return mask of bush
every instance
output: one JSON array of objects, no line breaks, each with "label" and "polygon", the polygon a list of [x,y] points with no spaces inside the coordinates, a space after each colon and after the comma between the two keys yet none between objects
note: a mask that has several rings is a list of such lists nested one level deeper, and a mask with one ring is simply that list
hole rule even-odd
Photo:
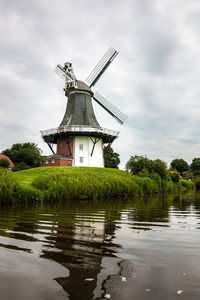
[{"label": "bush", "polygon": [[29,166],[24,162],[19,162],[21,163],[16,163],[13,169],[14,172],[28,169],[31,167]]},{"label": "bush", "polygon": [[0,169],[1,167],[4,168],[8,169],[10,164],[9,160],[8,159],[3,157],[3,158],[0,159]]},{"label": "bush", "polygon": [[139,186],[140,188],[140,192],[141,190],[142,194],[149,194],[158,193],[159,191],[159,187],[155,181],[148,177],[143,177],[135,176],[136,182]]},{"label": "bush", "polygon": [[15,177],[14,174],[6,169],[2,168],[0,168],[0,203],[6,203],[13,202],[14,199],[19,188],[19,186]]},{"label": "bush", "polygon": [[170,171],[170,173],[169,173],[171,178],[173,182],[179,182],[180,176],[178,172],[176,171]]},{"label": "bush", "polygon": [[[185,180],[186,179],[182,179],[180,180],[182,187],[183,185],[184,189],[190,190],[194,190],[195,189],[195,185],[193,181]],[[200,179],[199,182],[200,184]]]},{"label": "bush", "polygon": [[192,172],[194,176],[200,176],[200,158],[194,158],[192,161],[191,165],[190,166]]},{"label": "bush", "polygon": [[196,187],[199,188],[200,188],[200,176],[197,176],[193,178],[193,181]]}]

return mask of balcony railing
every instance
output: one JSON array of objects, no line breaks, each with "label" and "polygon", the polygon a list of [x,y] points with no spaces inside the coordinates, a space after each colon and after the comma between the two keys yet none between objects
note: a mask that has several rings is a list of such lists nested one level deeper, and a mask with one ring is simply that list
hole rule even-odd
[{"label": "balcony railing", "polygon": [[66,132],[77,132],[100,133],[109,135],[118,137],[117,136],[119,135],[119,132],[101,127],[97,128],[96,127],[82,126],[65,126],[61,128],[54,128],[46,130],[41,131],[41,133],[42,137]]}]

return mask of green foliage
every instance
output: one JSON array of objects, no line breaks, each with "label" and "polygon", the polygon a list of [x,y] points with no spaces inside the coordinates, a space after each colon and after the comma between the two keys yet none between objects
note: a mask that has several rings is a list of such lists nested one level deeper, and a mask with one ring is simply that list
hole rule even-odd
[{"label": "green foliage", "polygon": [[0,168],[0,204],[7,204],[17,202],[31,202],[42,201],[41,193],[32,187],[30,186],[20,185],[14,173],[11,172],[6,169],[2,168]]},{"label": "green foliage", "polygon": [[[40,153],[41,155],[41,150],[39,149],[35,143],[22,143],[24,144],[17,143],[19,144],[15,144],[9,149],[7,149],[2,152],[3,154],[8,156],[14,163],[15,164],[21,164],[20,167],[24,166],[25,168],[29,167],[30,168],[37,167],[41,165],[41,158]],[[16,168],[15,171],[17,168],[16,166]]]},{"label": "green foliage", "polygon": [[192,180],[197,188],[200,188],[200,176],[197,176],[192,179],[194,180]]},{"label": "green foliage", "polygon": [[191,169],[194,176],[200,176],[200,158],[194,158],[192,161],[191,165],[190,166]]},{"label": "green foliage", "polygon": [[[184,189],[191,188],[193,183],[184,182],[173,182],[169,174],[162,180],[160,176],[157,173],[153,172],[148,177],[134,176],[126,172],[117,169],[81,167],[38,167],[40,168],[29,169],[13,173],[5,169],[0,169],[0,203],[19,202],[55,202],[63,200],[69,202],[74,200],[87,199],[123,199],[144,194],[153,194],[163,192],[168,192],[181,191]],[[145,175],[145,170],[143,169],[143,175]]]},{"label": "green foliage", "polygon": [[149,177],[150,176],[149,171],[145,168],[143,168],[139,173],[138,171],[138,176],[143,177]]},{"label": "green foliage", "polygon": [[189,170],[182,173],[183,180],[184,179],[188,179],[186,180],[192,179],[192,172]]},{"label": "green foliage", "polygon": [[13,169],[14,172],[17,171],[25,170],[30,168],[30,166],[26,165],[26,163],[22,161],[23,162],[16,163]]},{"label": "green foliage", "polygon": [[151,171],[151,167],[152,163],[151,160],[150,160],[146,157],[140,156],[134,155],[136,156],[131,156],[129,160],[126,164],[126,168],[127,170],[132,172],[133,174],[137,175],[144,169],[145,169],[149,172],[150,169]]},{"label": "green foliage", "polygon": [[[189,180],[191,181],[188,180],[182,179],[180,180],[182,187],[183,185],[184,189],[190,190],[194,190],[195,189],[195,185],[193,181]],[[200,179],[199,182],[200,184]]]},{"label": "green foliage", "polygon": [[4,168],[0,168],[0,203],[7,203],[12,202],[14,198],[19,186],[18,186],[16,178],[14,177],[13,173]]},{"label": "green foliage", "polygon": [[1,167],[4,168],[8,169],[10,164],[9,160],[8,159],[3,157],[3,158],[0,159],[0,169]]},{"label": "green foliage", "polygon": [[187,182],[182,184],[179,179],[179,173],[175,171],[176,172],[168,172],[166,163],[163,161],[158,159],[154,160],[151,160],[146,157],[140,156],[131,156],[130,160],[126,163],[126,168],[136,175],[136,182],[140,187],[143,193],[148,194],[156,193],[161,192],[176,192],[181,191],[187,188],[190,189],[192,185]]},{"label": "green foliage", "polygon": [[140,192],[141,190],[142,194],[152,194],[160,192],[159,187],[155,180],[152,179],[148,177],[145,177],[135,176],[136,182],[139,186],[140,188]]},{"label": "green foliage", "polygon": [[169,173],[171,178],[173,182],[179,182],[180,176],[178,172],[176,171],[172,171]]},{"label": "green foliage", "polygon": [[131,157],[127,163],[126,165],[126,169],[132,172],[133,174],[141,176],[141,174],[146,174],[144,175],[152,177],[151,176],[152,173],[156,173],[163,179],[166,177],[167,173],[167,168],[166,163],[158,159],[154,160],[151,160],[146,157],[135,155],[137,156],[131,156]]},{"label": "green foliage", "polygon": [[181,177],[183,172],[188,170],[189,169],[189,165],[188,164],[185,160],[181,159],[174,159],[171,163],[171,165],[170,163],[172,169],[178,171],[181,175]]},{"label": "green foliage", "polygon": [[161,178],[162,179],[166,178],[167,174],[167,167],[166,163],[159,159],[155,159],[157,160],[152,161],[152,171],[158,174]]},{"label": "green foliage", "polygon": [[125,198],[129,196],[132,196],[137,193],[138,188],[135,182],[133,177],[126,173],[122,171],[118,173],[102,172],[100,168],[98,173],[92,168],[87,168],[91,170],[83,170],[79,168],[74,168],[68,172],[57,172],[46,174],[39,176],[33,180],[32,185],[35,188],[43,192],[44,201],[61,200],[86,199],[97,199],[120,198]]},{"label": "green foliage", "polygon": [[114,151],[109,145],[104,147],[104,159],[105,167],[108,168],[118,168],[119,162],[120,164],[119,154],[115,152]]},{"label": "green foliage", "polygon": [[160,192],[162,191],[162,182],[161,178],[157,173],[153,172],[150,174],[150,178],[155,182],[157,186],[157,190]]}]

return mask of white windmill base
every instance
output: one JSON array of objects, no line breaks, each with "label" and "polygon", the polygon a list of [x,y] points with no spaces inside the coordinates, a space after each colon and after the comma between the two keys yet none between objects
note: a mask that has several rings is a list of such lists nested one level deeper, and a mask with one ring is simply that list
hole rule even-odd
[{"label": "white windmill base", "polygon": [[98,140],[94,146],[94,143],[93,143],[94,139],[87,136],[76,136],[74,139],[74,166],[78,166],[99,167],[104,167],[103,144],[102,139]]}]

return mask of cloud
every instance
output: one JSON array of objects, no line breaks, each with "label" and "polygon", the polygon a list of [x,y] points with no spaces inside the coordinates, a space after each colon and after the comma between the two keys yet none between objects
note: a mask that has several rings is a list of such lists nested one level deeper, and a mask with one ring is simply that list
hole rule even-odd
[{"label": "cloud", "polygon": [[0,35],[1,39],[0,64],[0,150],[10,147],[13,143],[29,141],[37,143],[43,150],[45,154],[49,153],[48,147],[44,144],[40,136],[40,130],[56,127],[60,124],[65,110],[66,100],[63,91],[63,82],[53,72],[56,65],[61,64],[67,60],[72,61],[77,78],[84,80],[98,61],[111,45],[119,51],[118,56],[95,87],[103,96],[128,115],[128,119],[123,128],[119,125],[96,104],[94,106],[97,118],[102,126],[120,131],[120,137],[114,142],[113,147],[120,154],[123,168],[130,155],[139,154],[154,158],[160,158],[165,160],[169,163],[172,159],[181,157],[190,162],[193,157],[199,156],[200,141],[199,136],[200,91],[199,82],[200,65],[199,58],[200,43],[199,30],[199,2],[194,0],[189,1],[183,0],[146,1],[142,0],[109,1],[79,0],[75,1],[63,0],[58,1],[50,0],[10,1],[0,1]]}]

